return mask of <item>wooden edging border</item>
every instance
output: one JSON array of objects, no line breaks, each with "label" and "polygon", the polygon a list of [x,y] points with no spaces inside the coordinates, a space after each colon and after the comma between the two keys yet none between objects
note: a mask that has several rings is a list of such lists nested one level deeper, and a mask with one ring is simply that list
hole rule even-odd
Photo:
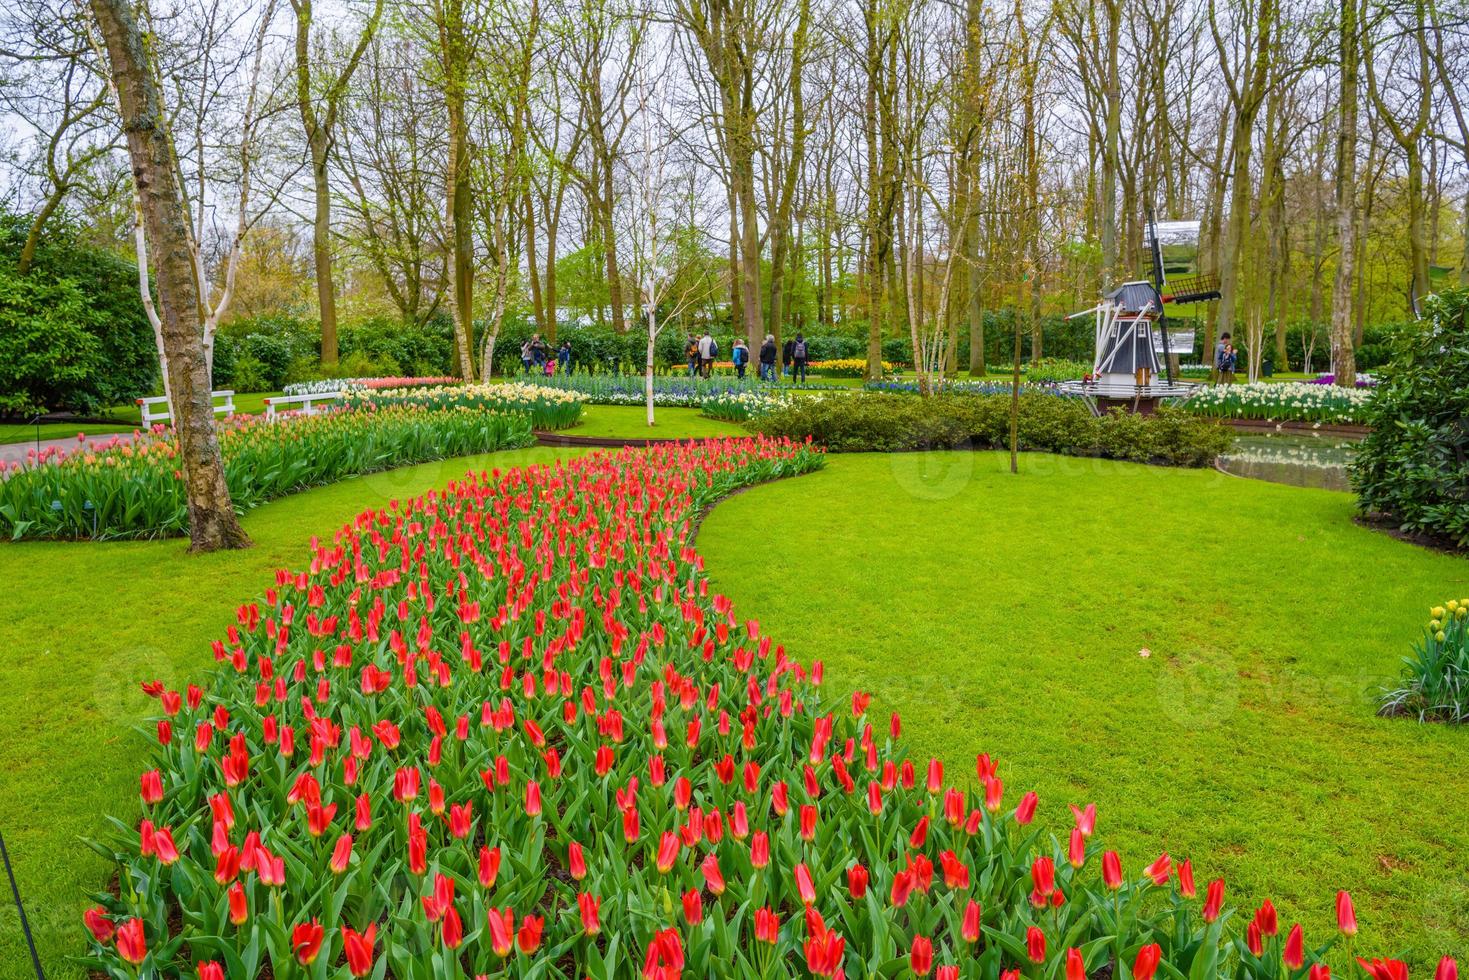
[{"label": "wooden edging border", "polygon": [[570,435],[555,431],[538,430],[533,433],[538,445],[561,448],[624,448],[628,447],[639,448],[667,444],[679,444],[697,440],[690,438],[626,438],[583,436]]}]

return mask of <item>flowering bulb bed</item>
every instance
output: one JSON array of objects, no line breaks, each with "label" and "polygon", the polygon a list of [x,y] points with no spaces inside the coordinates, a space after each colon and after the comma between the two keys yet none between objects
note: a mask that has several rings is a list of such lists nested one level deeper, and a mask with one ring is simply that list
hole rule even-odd
[{"label": "flowering bulb bed", "polygon": [[[745,393],[795,389],[810,390],[841,390],[839,386],[812,384],[793,385],[789,384],[770,385],[756,379],[753,365],[744,381],[731,377],[716,376],[706,379],[675,375],[655,375],[653,381],[655,406],[700,408],[711,398]],[[638,374],[612,375],[593,375],[579,374],[530,379],[528,385],[584,394],[593,404],[620,405],[642,405],[646,403],[645,377]]]},{"label": "flowering bulb bed", "polygon": [[348,406],[408,406],[431,410],[471,409],[481,411],[522,413],[528,416],[535,430],[551,430],[568,428],[579,423],[587,397],[575,391],[556,390],[541,386],[522,383],[451,385],[444,386],[349,390],[344,394]]},{"label": "flowering bulb bed", "polygon": [[[273,424],[261,416],[234,416],[219,424],[219,438],[232,500],[241,511],[301,489],[395,466],[529,445],[535,441],[527,415],[478,411],[428,412],[411,406],[295,416]],[[176,438],[168,428],[159,426],[130,440],[117,436],[102,442],[80,442],[70,453],[54,448],[32,455],[25,464],[0,465],[0,535],[11,538],[80,538],[103,539],[169,536],[187,534],[187,509]]]},{"label": "flowering bulb bed", "polygon": [[[813,361],[809,366],[811,370],[825,377],[844,378],[864,378],[867,372],[867,362],[865,358],[840,358],[820,361]],[[881,370],[884,375],[891,374],[895,369],[895,365],[887,361],[881,361]]]},{"label": "flowering bulb bed", "polygon": [[451,376],[431,377],[369,377],[326,379],[286,384],[283,388],[283,395],[315,394],[346,390],[375,390],[456,385],[462,383],[462,379]]},{"label": "flowering bulb bed", "polygon": [[[824,690],[820,664],[802,665],[709,587],[689,532],[702,508],[735,488],[820,467],[821,453],[799,442],[726,440],[576,458],[568,463],[471,476],[434,494],[359,515],[327,542],[314,542],[306,568],[280,571],[262,600],[245,604],[213,650],[220,667],[201,687],[144,686],[159,701],[154,758],[139,780],[143,816],[95,845],[117,868],[118,887],[86,913],[90,966],[110,976],[256,977],[268,965],[273,976],[675,978],[963,976],[1079,980],[1112,964],[1114,978],[1299,977],[1323,947],[1279,926],[1272,906],[1231,927],[1222,880],[1196,887],[1192,865],[1161,855],[1146,867],[1126,866],[1095,839],[1096,809],[1045,801],[1049,831],[1034,823],[1040,801],[1007,788],[996,762],[980,755],[976,790],[904,750],[898,721],[872,719],[867,695]],[[1338,900],[1343,931],[1356,932],[1349,898]]]},{"label": "flowering bulb bed", "polygon": [[1180,405],[1193,414],[1230,418],[1327,423],[1359,423],[1363,421],[1366,407],[1373,393],[1371,388],[1347,389],[1311,383],[1277,383],[1258,382],[1250,384],[1202,386]]},{"label": "flowering bulb bed", "polygon": [[[783,397],[772,388],[759,391],[729,392],[709,396],[702,403],[701,410],[704,415],[731,422],[742,422],[761,416],[786,404],[789,397]],[[817,395],[810,397],[824,397]]]}]

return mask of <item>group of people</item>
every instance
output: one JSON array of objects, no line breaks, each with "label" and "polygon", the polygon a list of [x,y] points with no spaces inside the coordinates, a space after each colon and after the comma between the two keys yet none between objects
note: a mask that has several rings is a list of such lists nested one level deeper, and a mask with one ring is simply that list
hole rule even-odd
[{"label": "group of people", "polygon": [[1226,384],[1234,384],[1236,371],[1238,363],[1238,350],[1233,346],[1230,332],[1223,332],[1216,344],[1214,355],[1214,371],[1219,382]]},{"label": "group of people", "polygon": [[[685,350],[690,377],[710,378],[716,358],[720,355],[719,345],[707,331],[700,337],[689,334]],[[809,355],[809,347],[802,333],[798,333],[786,342],[779,362],[790,372],[793,382],[806,380]],[[758,352],[758,378],[773,383],[779,381],[780,371],[777,366],[777,346],[773,335],[767,334]],[[744,339],[737,336],[732,343],[731,360],[738,378],[744,380],[752,356]]]},{"label": "group of people", "polygon": [[523,373],[541,373],[549,377],[557,373],[571,374],[573,370],[572,350],[569,341],[563,341],[561,345],[553,351],[539,333],[535,333],[523,343],[520,353]]}]

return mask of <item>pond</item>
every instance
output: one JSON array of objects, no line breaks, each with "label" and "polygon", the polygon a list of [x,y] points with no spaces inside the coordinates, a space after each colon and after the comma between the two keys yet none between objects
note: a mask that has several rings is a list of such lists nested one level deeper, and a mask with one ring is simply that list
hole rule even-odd
[{"label": "pond", "polygon": [[1220,459],[1220,465],[1226,471],[1237,475],[1298,486],[1344,491],[1350,491],[1349,466],[1355,441],[1341,436],[1294,432],[1282,433],[1254,433],[1238,436],[1232,449]]}]

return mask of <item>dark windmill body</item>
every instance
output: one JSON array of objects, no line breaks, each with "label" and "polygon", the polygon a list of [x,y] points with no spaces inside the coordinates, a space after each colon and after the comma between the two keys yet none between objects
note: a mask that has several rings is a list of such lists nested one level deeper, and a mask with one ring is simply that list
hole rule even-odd
[{"label": "dark windmill body", "polygon": [[1177,348],[1170,346],[1167,328],[1166,304],[1196,302],[1217,297],[1217,280],[1214,276],[1177,275],[1170,282],[1164,266],[1164,247],[1197,244],[1198,222],[1170,222],[1165,225],[1172,241],[1164,241],[1158,225],[1149,219],[1147,226],[1153,278],[1125,282],[1104,295],[1096,307],[1072,316],[1095,315],[1095,352],[1092,372],[1079,382],[1067,382],[1060,386],[1063,391],[1084,397],[1098,413],[1117,406],[1141,413],[1151,413],[1163,399],[1187,397],[1195,386],[1175,380],[1167,354]]}]

